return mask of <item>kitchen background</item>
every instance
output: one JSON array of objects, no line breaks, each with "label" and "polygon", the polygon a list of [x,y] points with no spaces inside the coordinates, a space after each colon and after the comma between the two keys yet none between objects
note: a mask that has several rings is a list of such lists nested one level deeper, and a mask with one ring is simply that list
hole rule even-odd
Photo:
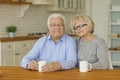
[{"label": "kitchen background", "polygon": [[47,11],[44,7],[46,6],[44,5],[30,5],[28,9],[27,9],[23,15],[22,14],[22,9],[21,11],[22,6],[20,5],[18,5],[14,4],[16,5],[6,4],[0,4],[0,37],[7,37],[8,35],[8,33],[6,31],[6,27],[10,25],[14,25],[17,26],[17,30],[15,34],[15,36],[25,36],[29,34],[27,33],[36,33],[41,32],[43,33],[48,31],[47,28],[47,20],[48,16],[52,13],[60,13],[64,15],[66,19],[66,32],[69,32],[70,31],[69,26],[70,20],[74,15],[79,14],[81,13],[73,12],[55,12]]},{"label": "kitchen background", "polygon": [[[7,37],[8,35],[6,31],[6,27],[10,25],[16,25],[17,27],[18,28],[16,33],[14,34],[17,36],[23,36],[28,35],[28,33],[45,32],[47,32],[47,20],[48,16],[52,13],[56,13],[54,12],[47,11],[44,7],[46,6],[44,5],[30,5],[28,9],[27,9],[22,17],[21,18],[22,11],[22,7],[21,5],[13,4],[15,5],[7,4],[0,4],[0,37]],[[108,19],[107,19],[108,14],[107,10],[108,12],[108,4],[109,0],[87,0],[85,6],[84,12],[58,12],[61,13],[66,17],[66,28],[67,26],[66,32],[69,32],[70,29],[69,28],[70,19],[75,15],[84,13],[89,15],[94,19],[96,27],[95,33],[99,34],[102,37],[106,40],[107,43],[107,33]]]},{"label": "kitchen background", "polygon": [[[113,47],[110,45],[115,43],[111,43],[112,41],[111,37],[110,39],[111,32],[109,31],[111,31],[110,27],[112,22],[111,21],[111,13],[110,11],[112,3],[116,3],[112,5],[116,5],[117,3],[117,6],[120,5],[120,1],[118,0],[80,0],[82,1],[86,1],[83,3],[85,3],[82,9],[84,10],[76,11],[56,11],[48,10],[47,6],[48,7],[52,6],[48,4],[30,4],[26,6],[26,4],[8,4],[0,3],[0,38],[8,37],[8,32],[7,34],[6,27],[12,25],[13,25],[17,26],[17,30],[15,33],[15,37],[22,36],[28,36],[29,33],[43,33],[48,32],[47,25],[47,20],[48,16],[52,13],[60,13],[64,15],[66,19],[66,25],[65,23],[66,29],[66,33],[70,33],[71,32],[70,27],[70,21],[73,16],[82,14],[86,14],[90,16],[94,20],[95,24],[95,30],[94,34],[96,34],[103,38],[106,42],[107,49],[108,48]],[[118,66],[119,65],[120,67],[120,61],[119,56],[120,58],[119,51],[115,52],[114,51],[112,52],[109,51],[109,53],[113,53],[109,55],[111,56],[112,55],[111,59],[113,60],[113,65],[114,64]],[[115,44],[119,44],[119,38],[115,38],[118,40]],[[50,0],[37,0],[40,1],[48,1]],[[118,29],[114,31],[118,31],[120,33],[119,29]],[[28,52],[24,52],[25,55]],[[54,0],[52,0],[50,1],[56,1]],[[114,61],[115,59],[116,61],[115,63]],[[117,45],[118,46],[113,46],[115,47],[119,46]],[[1,60],[0,63],[1,61],[0,65],[2,62]],[[33,0],[31,1],[36,1],[34,0]],[[56,0],[57,1],[59,1],[60,0]],[[70,1],[75,1],[73,0],[72,0]],[[65,1],[63,0],[62,0],[61,1]],[[32,0],[28,0],[30,1]],[[114,56],[113,54],[114,52]]]}]

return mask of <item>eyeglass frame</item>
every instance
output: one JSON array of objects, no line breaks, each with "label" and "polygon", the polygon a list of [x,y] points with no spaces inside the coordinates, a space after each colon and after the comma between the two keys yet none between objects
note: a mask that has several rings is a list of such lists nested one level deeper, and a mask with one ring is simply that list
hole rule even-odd
[{"label": "eyeglass frame", "polygon": [[74,27],[73,29],[76,30],[80,29],[88,25],[89,24],[83,24],[81,25],[80,23],[79,25]]}]

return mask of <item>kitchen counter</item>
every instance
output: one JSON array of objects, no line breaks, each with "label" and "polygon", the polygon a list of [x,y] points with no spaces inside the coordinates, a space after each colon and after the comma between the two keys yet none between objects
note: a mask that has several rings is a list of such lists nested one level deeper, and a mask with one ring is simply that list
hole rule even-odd
[{"label": "kitchen counter", "polygon": [[8,37],[0,38],[0,42],[6,42],[17,41],[28,40],[32,40],[39,39],[41,37],[39,36],[40,37],[36,36],[21,36],[17,37],[11,38]]},{"label": "kitchen counter", "polygon": [[[32,40],[39,39],[41,37],[39,36],[21,36],[12,38],[6,37],[0,38],[0,42],[6,42],[17,41],[28,40]],[[75,34],[71,33],[72,34],[68,34],[69,36],[74,37],[79,37]]]}]

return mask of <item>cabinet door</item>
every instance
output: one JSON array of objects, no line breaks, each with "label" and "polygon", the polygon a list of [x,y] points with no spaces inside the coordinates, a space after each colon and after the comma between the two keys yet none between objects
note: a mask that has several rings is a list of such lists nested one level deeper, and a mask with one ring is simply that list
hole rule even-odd
[{"label": "cabinet door", "polygon": [[14,42],[5,42],[1,43],[1,48],[2,52],[6,52],[4,53],[15,50],[15,46]]},{"label": "cabinet door", "polygon": [[14,42],[2,42],[1,45],[1,65],[8,66],[14,66],[15,62],[14,61],[14,56],[15,58],[14,53],[13,51],[15,50],[15,47]]},{"label": "cabinet door", "polygon": [[[5,53],[5,55],[2,56],[2,64],[3,66],[20,66],[21,63],[21,55],[20,52],[8,52],[8,53]],[[7,54],[7,55],[6,55]],[[8,55],[9,54],[9,55]]]},{"label": "cabinet door", "polygon": [[14,52],[7,52],[9,53],[4,53],[6,54],[1,57],[2,59],[2,65],[5,66],[14,66],[14,61],[15,57],[14,59],[14,54],[11,54]]},{"label": "cabinet door", "polygon": [[[27,40],[27,41],[22,41],[18,43],[21,44],[20,46],[24,48],[21,48],[18,50],[18,52],[15,53],[19,55],[16,55],[17,58],[16,58],[16,63],[18,67],[19,65],[21,65],[22,58],[31,50],[33,46],[33,47],[37,40]],[[18,60],[17,60],[18,59]]]},{"label": "cabinet door", "polygon": [[23,57],[27,54],[34,45],[37,40],[25,40],[27,41],[22,41],[8,42],[1,43],[1,52],[0,50],[1,54],[0,52],[1,56],[1,63],[0,61],[1,64],[0,65],[9,66],[20,66],[21,65],[21,61]]},{"label": "cabinet door", "polygon": [[29,40],[25,40],[27,41],[16,41],[15,44],[15,49],[16,51],[25,50],[28,48],[29,44]]},{"label": "cabinet door", "polygon": [[53,3],[53,6],[49,7],[48,10],[55,11],[74,11],[72,12],[77,11],[83,11],[84,9],[85,4],[85,0],[51,0],[51,3]]},{"label": "cabinet door", "polygon": [[13,65],[18,66],[22,65],[21,64],[21,59],[22,55],[20,51],[18,51],[14,53],[15,58],[14,56],[14,62],[15,64]]},{"label": "cabinet door", "polygon": [[22,59],[29,51],[30,50],[23,50],[25,51],[21,51],[21,61]]},{"label": "cabinet door", "polygon": [[29,42],[28,50],[31,50],[36,42],[38,40],[29,40],[28,44]]}]

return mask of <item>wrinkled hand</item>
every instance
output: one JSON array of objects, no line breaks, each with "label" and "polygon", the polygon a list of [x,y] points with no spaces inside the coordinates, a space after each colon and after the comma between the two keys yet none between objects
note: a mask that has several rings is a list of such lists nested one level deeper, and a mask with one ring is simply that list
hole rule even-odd
[{"label": "wrinkled hand", "polygon": [[48,63],[42,67],[42,72],[48,72],[60,70],[62,69],[61,64],[57,62],[50,62],[52,63]]},{"label": "wrinkled hand", "polygon": [[38,65],[37,61],[32,61],[27,65],[27,69],[36,70],[38,69]]}]

